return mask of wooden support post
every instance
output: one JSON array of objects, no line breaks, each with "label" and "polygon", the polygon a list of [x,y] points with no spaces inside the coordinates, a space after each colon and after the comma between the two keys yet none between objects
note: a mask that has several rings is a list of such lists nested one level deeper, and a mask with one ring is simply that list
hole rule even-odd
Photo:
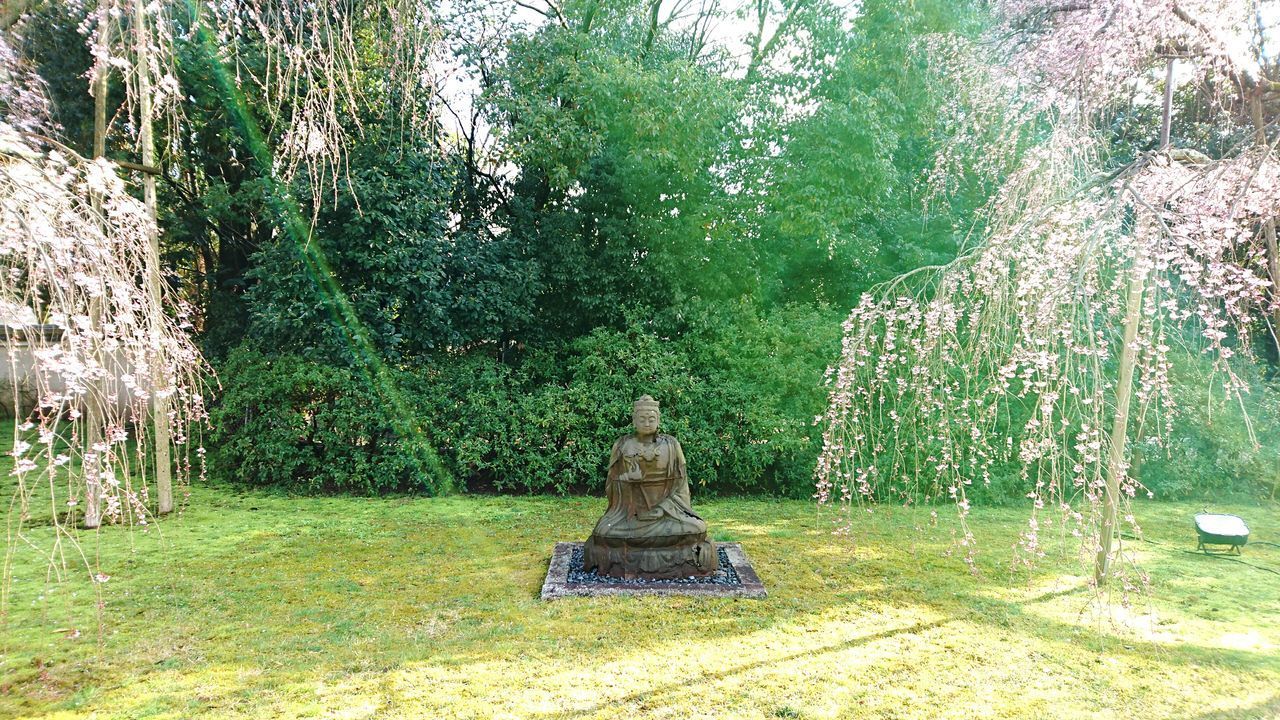
[{"label": "wooden support post", "polygon": [[1110,450],[1108,460],[1103,513],[1100,531],[1099,548],[1095,565],[1095,581],[1100,585],[1108,579],[1113,559],[1112,548],[1116,532],[1121,479],[1126,473],[1125,460],[1129,413],[1132,396],[1133,375],[1136,362],[1136,336],[1141,317],[1142,301],[1145,288],[1145,256],[1139,244],[1135,255],[1128,288],[1125,320],[1116,391],[1116,410],[1110,437]]},{"label": "wooden support post", "polygon": [[[101,456],[93,447],[103,441],[103,414],[100,404],[103,399],[93,386],[86,397],[84,444],[84,453],[93,457],[92,461],[87,457],[83,460],[81,470],[85,489],[84,524],[86,528],[98,528],[101,523],[101,486],[99,474]],[[101,63],[95,70],[92,85],[92,92],[94,99],[94,122],[93,155],[95,159],[104,157],[107,128],[107,103],[109,66]],[[108,13],[104,12],[99,15],[97,41],[104,47],[108,44],[110,29]],[[101,304],[95,300],[90,310],[91,322],[101,324]],[[95,195],[93,199],[94,211],[101,212],[101,199]]]},{"label": "wooden support post", "polygon": [[[150,66],[151,62],[146,5],[143,0],[134,0],[134,31],[139,117],[139,141],[143,166],[151,167],[155,166],[155,151],[153,134],[153,113],[150,80]],[[166,389],[166,380],[160,366],[153,366],[151,388],[152,423],[154,430],[154,444],[153,448],[159,513],[164,514],[173,510],[170,446],[171,440],[168,399],[160,393]],[[151,219],[149,271],[146,280],[154,313],[162,306],[162,271],[158,233],[154,225],[157,219],[156,200],[156,176],[145,172],[142,176],[144,203]],[[152,331],[152,339],[156,346],[156,358],[160,357],[158,343],[161,336],[160,317],[155,317]]]}]

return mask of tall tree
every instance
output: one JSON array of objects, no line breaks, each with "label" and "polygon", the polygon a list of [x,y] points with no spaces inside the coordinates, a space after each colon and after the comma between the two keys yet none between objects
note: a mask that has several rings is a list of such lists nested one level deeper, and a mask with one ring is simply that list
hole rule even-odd
[{"label": "tall tree", "polygon": [[723,212],[727,199],[722,178],[714,172],[732,138],[729,128],[738,104],[732,83],[708,59],[694,60],[693,36],[676,32],[665,15],[654,15],[654,3],[586,4],[547,7],[547,23],[511,40],[504,61],[495,67],[482,97],[518,176],[510,183],[505,225],[538,259],[542,289],[536,308],[544,337],[573,337],[600,325],[620,326],[629,306],[660,313],[693,296],[734,296],[750,281],[750,234],[734,232],[733,213]]}]

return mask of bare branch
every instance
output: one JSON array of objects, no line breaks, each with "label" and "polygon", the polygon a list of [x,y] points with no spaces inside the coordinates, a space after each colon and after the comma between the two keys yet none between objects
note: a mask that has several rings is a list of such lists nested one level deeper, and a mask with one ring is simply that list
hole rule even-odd
[{"label": "bare branch", "polygon": [[554,19],[565,29],[569,28],[566,18],[557,5],[551,0],[545,0],[547,7],[541,8],[527,3],[522,0],[512,0],[514,4],[537,13],[548,19]]}]

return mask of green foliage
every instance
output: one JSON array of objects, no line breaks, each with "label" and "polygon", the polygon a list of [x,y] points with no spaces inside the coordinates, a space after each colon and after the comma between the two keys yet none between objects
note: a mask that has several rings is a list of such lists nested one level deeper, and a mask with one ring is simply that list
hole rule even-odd
[{"label": "green foliage", "polygon": [[[495,159],[441,130],[441,106],[393,82],[378,12],[343,6],[360,14],[351,42],[364,92],[342,98],[341,113],[361,128],[336,193],[316,211],[305,253],[266,201],[279,191],[253,161],[243,125],[218,87],[221,71],[190,34],[174,34],[175,70],[185,100],[182,132],[164,133],[160,211],[165,263],[194,305],[204,347],[219,365],[224,383],[214,438],[224,472],[241,480],[303,489],[371,492],[415,487],[404,466],[370,470],[398,455],[358,430],[363,422],[378,439],[400,416],[351,368],[390,366],[418,423],[430,424],[451,464],[475,486],[560,491],[595,488],[607,443],[625,428],[631,400],[644,391],[664,398],[669,428],[690,445],[695,480],[711,490],[808,494],[823,370],[835,355],[840,307],[877,275],[872,266],[885,247],[948,246],[921,234],[916,202],[895,216],[887,199],[907,198],[898,186],[931,159],[926,118],[947,90],[946,80],[898,67],[913,37],[959,26],[931,5],[891,0],[852,14],[834,2],[808,3],[795,13],[770,57],[749,77],[685,21],[651,24],[647,2],[564,2],[564,20],[516,30],[472,67],[484,67],[483,118],[501,139],[498,160],[514,164],[513,179],[481,173]],[[71,146],[86,151],[92,127],[81,10],[46,3],[25,32],[27,48],[48,82],[54,114]],[[270,149],[281,144],[297,93],[266,102],[262,87],[248,81],[238,86]],[[245,77],[264,74],[273,52],[248,31],[235,37],[234,60]],[[123,85],[115,74],[109,104],[118,133]],[[309,197],[310,179],[303,176],[294,195]],[[134,160],[128,148],[111,146],[108,154]],[[908,136],[923,149],[908,155]],[[351,314],[334,312],[338,297]]]},{"label": "green foliage", "polygon": [[750,230],[735,220],[739,214],[719,172],[727,148],[738,141],[731,128],[741,108],[740,87],[710,66],[691,59],[687,49],[675,41],[646,44],[626,13],[603,12],[589,35],[552,24],[514,39],[485,96],[486,106],[506,144],[506,158],[520,168],[504,222],[539,261],[544,286],[536,304],[537,327],[544,333],[568,340],[602,325],[621,329],[626,307],[640,306],[659,313],[692,297],[734,298],[753,291],[756,280]]},{"label": "green foliage", "polygon": [[[267,347],[349,362],[355,353],[367,350],[351,340],[356,332],[367,337],[373,350],[392,361],[499,337],[524,322],[535,285],[536,271],[504,238],[489,239],[471,231],[447,235],[448,210],[453,187],[451,171],[434,152],[390,147],[373,142],[354,151],[350,174],[351,190],[320,210],[310,243],[316,243],[324,264],[316,264],[295,240],[284,234],[256,255],[249,276],[254,283],[248,294],[252,322],[247,336]],[[335,311],[335,296],[344,294],[361,326],[352,329]]]},{"label": "green foliage", "polygon": [[[186,117],[183,133],[173,138],[174,151],[166,164],[182,181],[158,184],[161,233],[165,246],[165,259],[182,278],[184,293],[202,311],[202,343],[207,356],[220,360],[242,341],[250,320],[245,297],[254,253],[271,243],[277,232],[276,219],[267,207],[272,181],[260,175],[239,125],[226,105],[213,68],[198,43],[181,40],[175,46],[177,71],[186,95],[183,111]],[[245,58],[252,56],[255,48],[243,48]]]},{"label": "green foliage", "polygon": [[[503,158],[518,168],[513,181],[500,182],[472,170],[471,147],[404,154],[370,142],[350,158],[356,203],[344,195],[319,213],[313,238],[330,267],[311,267],[296,245],[274,241],[252,257],[249,338],[257,347],[347,365],[355,352],[373,352],[409,370],[400,378],[442,459],[470,488],[530,492],[598,490],[610,442],[627,427],[631,401],[646,392],[663,401],[665,427],[687,446],[692,480],[708,491],[809,495],[820,432],[811,424],[826,403],[821,374],[838,352],[840,319],[857,292],[909,262],[945,260],[954,249],[955,218],[927,214],[910,188],[934,158],[933,118],[954,89],[913,47],[924,35],[962,30],[969,16],[942,5],[889,1],[872,4],[849,25],[843,10],[821,3],[797,14],[784,37],[794,60],[735,79],[719,54],[698,52],[691,36],[648,31],[648,14],[639,4],[565,5],[566,20],[513,35],[486,79],[483,106],[502,141]],[[346,295],[361,327],[334,319],[327,292]],[[369,348],[351,340],[355,330],[366,332]]]},{"label": "green foliage", "polygon": [[[928,42],[951,36],[967,37],[977,31],[979,14],[967,3],[874,0],[860,4],[859,12],[847,21],[837,8],[804,17],[807,41],[798,43],[788,71],[767,73],[752,90],[751,121],[737,168],[743,186],[764,185],[757,219],[764,302],[826,301],[846,307],[872,285],[923,264],[945,262],[955,256],[959,236],[973,222],[973,207],[982,202],[981,192],[962,182],[946,208],[926,207],[924,182],[947,138],[942,130],[948,104],[954,104],[962,89],[928,51]],[[790,113],[779,113],[767,100],[773,97],[789,98]]]},{"label": "green foliage", "polygon": [[750,310],[704,316],[701,328],[678,340],[661,336],[637,320],[623,330],[600,328],[566,347],[532,350],[515,366],[504,365],[488,357],[475,355],[434,363],[420,374],[414,388],[432,441],[455,476],[468,479],[468,488],[531,492],[600,491],[611,443],[629,428],[631,403],[642,394],[651,394],[663,404],[663,430],[679,438],[687,453],[691,481],[706,491],[809,495],[817,441],[811,420],[822,409],[821,360],[834,352],[839,328],[829,311],[795,306],[768,317],[758,317]]},{"label": "green foliage", "polygon": [[1204,362],[1196,356],[1180,355],[1175,357],[1174,375],[1180,404],[1174,418],[1167,448],[1145,439],[1134,445],[1137,467],[1135,471],[1143,484],[1160,498],[1207,501],[1230,496],[1274,497],[1280,484],[1280,410],[1280,388],[1252,374],[1255,370],[1242,363],[1239,369],[1249,382],[1249,390],[1242,403],[1228,398],[1220,387],[1216,387]]},{"label": "green foliage", "polygon": [[956,83],[935,67],[921,45],[929,35],[973,32],[976,12],[947,3],[869,2],[855,15],[825,1],[798,8],[779,32],[790,56],[779,70],[766,62],[738,80],[718,53],[703,53],[692,35],[648,31],[648,12],[639,4],[568,6],[565,26],[552,22],[512,39],[485,89],[485,108],[504,141],[505,158],[519,169],[503,222],[538,261],[541,281],[532,328],[566,341],[602,326],[622,329],[628,306],[654,313],[685,312],[703,300],[736,301],[747,297],[767,308],[797,302],[849,304],[872,283],[924,262],[946,261],[955,253],[957,230],[968,226],[968,198],[959,192],[948,216],[924,209],[918,186],[935,159],[941,110],[957,93]]},{"label": "green foliage", "polygon": [[222,397],[212,410],[211,461],[219,474],[236,481],[254,485],[277,486],[304,492],[343,492],[373,494],[395,491],[438,492],[444,489],[432,469],[433,454],[415,418],[398,417],[395,403],[378,395],[369,381],[340,366],[314,363],[295,355],[277,352],[269,356],[243,348],[232,353],[220,373],[224,383]]},{"label": "green foliage", "polygon": [[[61,128],[63,142],[83,155],[90,156],[93,150],[94,118],[93,114],[94,98],[87,91],[89,83],[88,71],[93,61],[83,34],[77,29],[87,15],[79,3],[56,3],[34,3],[32,17],[27,19],[21,35],[24,53],[33,61],[40,76],[45,82],[44,91],[49,99],[50,119]],[[114,114],[124,100],[124,88],[118,79],[108,86],[108,114]]]}]

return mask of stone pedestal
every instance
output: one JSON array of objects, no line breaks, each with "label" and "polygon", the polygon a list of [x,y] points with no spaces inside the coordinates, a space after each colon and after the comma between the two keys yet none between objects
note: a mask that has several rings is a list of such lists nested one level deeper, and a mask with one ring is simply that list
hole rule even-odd
[{"label": "stone pedestal", "polygon": [[623,579],[586,572],[583,567],[584,554],[582,542],[559,542],[555,545],[541,593],[542,600],[578,597],[677,595],[710,597],[767,598],[767,592],[739,543],[716,543],[719,566],[714,574],[699,578],[655,579]]},{"label": "stone pedestal", "polygon": [[707,576],[715,572],[718,562],[715,546],[703,533],[680,537],[652,537],[630,538],[611,537],[593,534],[584,545],[584,568],[589,571],[593,570],[601,575],[623,579],[646,578],[666,579]]}]

